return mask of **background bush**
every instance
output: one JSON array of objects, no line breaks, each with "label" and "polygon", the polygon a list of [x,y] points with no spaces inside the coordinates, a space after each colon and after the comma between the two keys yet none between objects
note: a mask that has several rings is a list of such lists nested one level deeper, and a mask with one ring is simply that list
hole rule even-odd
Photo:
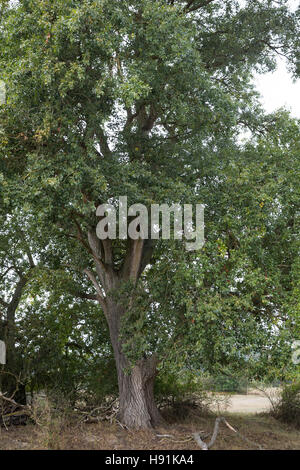
[{"label": "background bush", "polygon": [[280,399],[274,408],[274,414],[276,418],[286,423],[295,425],[296,427],[300,429],[300,380],[295,383],[290,385],[286,385],[283,389]]}]

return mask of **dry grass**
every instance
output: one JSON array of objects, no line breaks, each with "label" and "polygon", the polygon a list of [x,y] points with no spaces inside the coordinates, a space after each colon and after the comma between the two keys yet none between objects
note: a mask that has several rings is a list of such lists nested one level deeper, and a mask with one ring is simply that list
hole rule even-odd
[{"label": "dry grass", "polygon": [[[205,434],[211,434],[214,425],[215,417],[211,415],[203,417],[194,412],[189,417],[176,422],[169,416],[169,424],[153,432],[148,431],[132,432],[125,431],[117,424],[100,423],[96,424],[56,423],[43,427],[30,424],[26,426],[11,426],[6,431],[3,427],[0,431],[0,449],[4,450],[25,449],[94,450],[199,450],[198,446],[191,437],[191,433],[201,431]],[[270,416],[266,415],[247,415],[227,414],[227,419],[229,423],[248,439],[261,445],[263,449],[300,450],[300,432],[290,426],[282,424]],[[243,440],[222,424],[214,449],[219,450],[244,450],[255,449],[255,447]],[[159,437],[155,434],[168,434],[174,437]]]}]

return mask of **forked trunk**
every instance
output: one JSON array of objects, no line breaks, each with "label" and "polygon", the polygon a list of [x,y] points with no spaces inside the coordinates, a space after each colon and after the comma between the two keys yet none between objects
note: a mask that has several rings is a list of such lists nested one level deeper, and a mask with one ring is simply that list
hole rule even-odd
[{"label": "forked trunk", "polygon": [[138,360],[133,368],[124,353],[120,336],[120,325],[126,309],[118,304],[110,293],[119,289],[123,282],[130,282],[134,287],[146,265],[150,261],[154,246],[152,241],[140,239],[134,240],[128,239],[127,250],[123,265],[117,272],[113,266],[113,253],[111,241],[107,239],[99,241],[94,230],[89,230],[88,235],[89,245],[95,261],[97,274],[100,281],[100,285],[93,272],[88,269],[84,270],[95,287],[97,294],[97,298],[103,310],[107,320],[117,368],[120,404],[120,414],[119,419],[129,428],[150,428],[157,425],[163,421],[154,401],[154,382],[157,371],[157,358],[153,355],[149,357],[142,357]]},{"label": "forked trunk", "polygon": [[157,372],[157,359],[155,355],[145,358],[140,359],[132,369],[129,362],[122,350],[122,344],[119,337],[119,330],[120,320],[123,313],[120,308],[115,306],[109,310],[109,324],[110,334],[114,352],[118,377],[120,407],[119,418],[121,422],[131,429],[151,428],[161,424],[163,420],[155,403],[154,396],[154,382]]}]

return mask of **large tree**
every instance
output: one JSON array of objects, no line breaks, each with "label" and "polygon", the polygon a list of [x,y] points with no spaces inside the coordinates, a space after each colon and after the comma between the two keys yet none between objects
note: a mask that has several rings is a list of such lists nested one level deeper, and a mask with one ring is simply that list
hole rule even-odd
[{"label": "large tree", "polygon": [[[119,196],[128,196],[128,205],[138,202],[149,206],[153,203],[206,203],[203,199],[208,182],[216,185],[222,168],[218,159],[227,158],[237,149],[235,142],[243,126],[253,130],[259,126],[254,92],[250,80],[253,69],[264,71],[274,68],[276,52],[284,55],[297,66],[295,43],[298,39],[297,15],[289,12],[285,1],[247,1],[243,7],[238,1],[93,0],[21,0],[12,5],[4,1],[1,22],[1,72],[7,88],[7,100],[1,111],[1,166],[5,172],[14,174],[15,201],[24,211],[34,215],[37,226],[44,228],[45,245],[61,263],[85,273],[95,290],[96,299],[107,320],[117,368],[120,399],[120,419],[129,427],[148,427],[158,424],[161,419],[154,401],[153,388],[158,360],[153,348],[139,347],[125,340],[120,326],[132,321],[132,305],[148,291],[143,275],[146,267],[160,260],[173,245],[161,245],[151,240],[99,240],[96,235],[96,207],[102,203],[117,203]],[[131,364],[130,353],[137,350],[139,354]],[[209,176],[205,171],[207,163],[212,170]],[[156,315],[151,304],[148,316]],[[159,327],[159,322],[153,319],[153,328]],[[142,315],[142,311],[135,309],[135,315]]]}]

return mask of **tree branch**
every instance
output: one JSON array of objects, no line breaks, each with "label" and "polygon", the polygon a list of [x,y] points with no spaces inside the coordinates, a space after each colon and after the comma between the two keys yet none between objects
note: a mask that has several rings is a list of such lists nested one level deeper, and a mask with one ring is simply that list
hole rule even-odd
[{"label": "tree branch", "polygon": [[9,303],[7,307],[7,321],[10,323],[14,323],[14,321],[15,313],[17,309],[21,299],[23,292],[23,290],[28,280],[28,278],[24,276],[22,276],[18,282],[15,289],[12,299]]},{"label": "tree branch", "polygon": [[83,299],[90,300],[98,301],[98,296],[96,295],[86,293],[78,291],[74,292],[71,293],[76,297]]},{"label": "tree branch", "polygon": [[121,277],[126,280],[131,280],[136,284],[141,271],[142,255],[143,257],[144,240],[140,238],[140,239],[136,240],[128,239],[127,250],[124,263],[121,272]]},{"label": "tree branch", "polygon": [[105,299],[103,296],[102,290],[93,272],[88,269],[84,269],[84,271],[83,271],[89,278],[93,284],[96,290],[97,294],[97,299],[102,307],[104,311],[105,315],[107,315],[107,308]]},{"label": "tree branch", "polygon": [[214,1],[215,0],[207,0],[200,3],[201,4],[194,5],[195,1],[196,0],[193,0],[189,1],[184,10],[184,11],[188,13],[199,10],[200,9],[208,5]]},{"label": "tree branch", "polygon": [[0,279],[3,279],[8,273],[10,271],[14,269],[16,269],[12,266],[8,268],[7,269],[1,276]]},{"label": "tree branch", "polygon": [[200,437],[200,433],[194,433],[193,436],[194,439],[201,448],[203,450],[209,450],[214,444],[217,438],[219,430],[220,423],[222,422],[232,431],[238,435],[244,440],[250,444],[255,446],[262,450],[262,447],[258,444],[250,440],[243,435],[235,429],[228,423],[224,417],[218,417],[215,422],[215,424],[212,436],[210,441],[207,445]]},{"label": "tree branch", "polygon": [[104,133],[102,129],[102,128],[99,127],[95,132],[97,137],[99,141],[101,152],[105,158],[110,157],[112,156],[112,153],[108,145],[107,138]]},{"label": "tree branch", "polygon": [[74,216],[73,219],[77,229],[77,238],[87,250],[93,257],[96,263],[98,263],[101,268],[105,273],[107,269],[105,264],[102,260],[97,251],[98,250],[94,251],[93,250],[85,240],[84,237],[82,230],[80,226],[80,225],[75,218]]}]

